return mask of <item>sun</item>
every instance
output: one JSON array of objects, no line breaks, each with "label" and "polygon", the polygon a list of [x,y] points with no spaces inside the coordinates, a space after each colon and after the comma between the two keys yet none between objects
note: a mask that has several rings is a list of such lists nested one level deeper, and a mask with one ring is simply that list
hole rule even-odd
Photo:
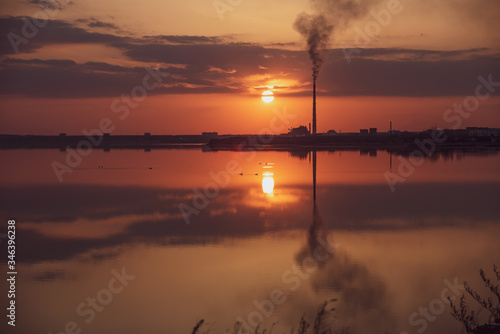
[{"label": "sun", "polygon": [[262,93],[262,99],[265,103],[269,103],[273,101],[274,100],[274,96],[272,91],[271,90],[267,90]]}]

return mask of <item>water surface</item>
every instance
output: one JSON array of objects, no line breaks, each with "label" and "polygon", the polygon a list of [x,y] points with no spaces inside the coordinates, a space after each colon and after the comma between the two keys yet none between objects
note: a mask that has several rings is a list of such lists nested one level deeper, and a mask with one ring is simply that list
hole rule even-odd
[{"label": "water surface", "polygon": [[[262,320],[264,327],[269,328],[276,322],[274,333],[288,333],[297,326],[303,313],[311,322],[322,302],[334,298],[336,311],[329,320],[334,328],[350,327],[351,333],[427,333],[460,332],[460,327],[441,298],[457,294],[449,285],[466,280],[480,292],[485,292],[478,272],[481,267],[493,278],[492,263],[499,264],[500,206],[500,156],[496,153],[488,155],[448,155],[428,160],[392,192],[383,174],[400,166],[398,158],[380,150],[376,155],[357,151],[316,152],[316,203],[314,207],[312,155],[284,152],[205,152],[196,148],[150,151],[132,150],[92,151],[72,173],[65,173],[63,182],[58,181],[50,165],[55,161],[63,163],[68,153],[54,150],[1,150],[1,210],[4,224],[8,218],[17,220],[18,304],[17,330],[21,333],[60,333],[71,320],[85,333],[190,333],[199,320],[205,319],[204,329],[222,333],[240,319],[249,326]],[[121,286],[113,277],[121,271],[134,277]],[[98,306],[93,312],[87,298],[96,298]],[[430,311],[428,319],[421,312],[425,307]],[[473,309],[485,314],[471,299]],[[180,209],[192,213],[187,219]]]}]

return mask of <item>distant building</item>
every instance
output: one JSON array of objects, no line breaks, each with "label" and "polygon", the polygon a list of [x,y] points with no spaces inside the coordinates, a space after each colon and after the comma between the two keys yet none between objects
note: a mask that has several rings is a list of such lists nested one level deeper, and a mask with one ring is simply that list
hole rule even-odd
[{"label": "distant building", "polygon": [[368,134],[368,129],[360,129],[360,134]]},{"label": "distant building", "polygon": [[218,136],[218,132],[202,132],[202,136],[207,137],[216,137]]},{"label": "distant building", "polygon": [[110,137],[110,133],[103,133],[103,137]]},{"label": "distant building", "polygon": [[369,132],[371,133],[369,134],[377,134],[377,128],[370,128]]},{"label": "distant building", "polygon": [[289,133],[287,134],[294,136],[306,136],[310,134],[310,133],[306,126],[300,125],[302,126],[298,126],[300,127],[290,129]]},{"label": "distant building", "polygon": [[500,129],[484,127],[467,127],[466,130],[468,135],[472,137],[496,137],[500,136]]},{"label": "distant building", "polygon": [[61,137],[65,137],[66,135],[66,133],[60,133],[59,136]]},{"label": "distant building", "polygon": [[150,137],[151,135],[151,133],[147,132],[145,134],[144,132],[144,137]]},{"label": "distant building", "polygon": [[334,135],[338,133],[334,130],[330,130],[325,134],[330,135]]}]

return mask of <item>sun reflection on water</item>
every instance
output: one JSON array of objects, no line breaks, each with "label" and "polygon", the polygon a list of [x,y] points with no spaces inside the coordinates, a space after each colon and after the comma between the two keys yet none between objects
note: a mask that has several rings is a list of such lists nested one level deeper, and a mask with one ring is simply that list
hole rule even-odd
[{"label": "sun reflection on water", "polygon": [[274,192],[274,181],[273,172],[265,172],[263,173],[262,186],[263,192],[268,195],[272,196]]}]

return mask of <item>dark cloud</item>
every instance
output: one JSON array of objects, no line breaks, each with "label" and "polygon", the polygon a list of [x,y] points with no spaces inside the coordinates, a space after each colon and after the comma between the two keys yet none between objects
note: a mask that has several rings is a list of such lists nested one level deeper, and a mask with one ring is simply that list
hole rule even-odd
[{"label": "dark cloud", "polygon": [[[143,79],[148,73],[145,68],[139,67],[130,68],[105,63],[91,62],[80,64],[66,60],[42,60],[38,59],[24,60],[7,58],[4,65],[0,70],[2,77],[0,81],[0,92],[5,95],[26,96],[44,98],[55,98],[59,97],[68,98],[107,97],[120,96],[124,94],[130,94],[131,89],[142,84]],[[204,70],[200,72],[192,69],[160,68],[161,73],[181,74],[185,77],[166,76],[162,82],[163,86],[148,92],[148,94],[171,94],[202,93],[206,94],[217,93],[244,92],[242,89],[226,87],[215,82],[224,74]]]},{"label": "dark cloud", "polygon": [[[91,32],[63,21],[51,20],[28,43],[19,45],[20,52],[31,53],[44,46],[59,44],[100,44],[120,49],[124,56],[145,66],[152,64],[178,64],[161,70],[170,74],[161,86],[148,94],[167,94],[248,92],[251,86],[265,86],[268,78],[258,79],[251,83],[244,79],[259,73],[274,78],[297,79],[297,87],[287,87],[295,91],[294,95],[310,95],[304,89],[311,81],[309,60],[306,51],[293,51],[249,43],[225,43],[226,38],[199,36],[170,36],[164,35],[135,38],[106,33]],[[351,54],[351,63],[347,62],[344,56],[345,50],[330,50],[325,58],[323,74],[317,83],[322,95],[339,96],[451,96],[472,94],[477,84],[477,76],[492,74],[494,78],[500,77],[500,56],[492,54],[491,50],[479,49],[446,51],[373,48],[354,50]],[[6,56],[0,66],[0,92],[5,95],[17,95],[39,97],[111,97],[129,93],[132,88],[141,83],[146,71],[140,67],[129,67],[95,62],[78,64],[70,60],[17,60]],[[17,17],[0,17],[0,33],[5,36],[10,32],[22,34],[23,18]],[[5,37],[1,43],[0,55],[9,55],[15,53]],[[87,24],[101,21],[79,20]]]},{"label": "dark cloud", "polygon": [[[120,67],[117,73],[116,66],[95,63],[85,64],[73,64],[64,60],[62,65],[56,61],[41,61],[37,59],[32,61],[11,62],[8,66],[4,66],[0,72],[2,76],[0,83],[0,91],[6,95],[17,95],[35,97],[71,97],[75,98],[117,96],[128,93],[134,87],[141,84],[143,77],[148,73],[142,68],[126,68]],[[102,72],[103,68],[114,70],[109,72]]]},{"label": "dark cloud", "polygon": [[86,24],[88,27],[93,28],[99,28],[110,29],[119,30],[119,27],[112,23],[100,21],[100,20],[93,18],[89,18],[91,19],[77,19],[76,22]]},{"label": "dark cloud", "polygon": [[134,60],[149,62],[161,62],[179,64],[184,64],[201,69],[207,69],[211,66],[227,70],[234,68],[234,66],[242,66],[258,68],[258,64],[269,61],[265,56],[271,53],[275,55],[282,51],[276,50],[269,50],[257,45],[233,43],[229,44],[216,44],[200,45],[201,44],[179,45],[146,44],[136,45],[130,44],[125,46],[128,50],[123,53]]},{"label": "dark cloud", "polygon": [[[159,243],[170,237],[169,243],[186,244],[210,242],[222,236],[230,238],[246,238],[272,231],[306,229],[311,221],[309,208],[312,202],[310,187],[295,187],[284,190],[300,197],[300,202],[266,209],[265,218],[261,213],[261,208],[247,205],[248,193],[246,189],[226,189],[196,216],[192,216],[191,225],[186,225],[179,213],[179,203],[189,204],[191,190],[110,186],[64,185],[37,185],[39,186],[2,187],[0,194],[0,215],[11,216],[22,222],[34,222],[43,227],[45,223],[58,222],[64,224],[81,219],[92,221],[128,217],[132,217],[120,233],[95,238],[59,237],[45,235],[32,229],[23,229],[19,240],[23,245],[18,256],[22,262],[29,263],[34,261],[68,259],[87,252],[136,242]],[[336,185],[318,187],[318,205],[320,209],[324,227],[337,230],[385,230],[431,228],[485,223],[499,220],[500,208],[495,201],[500,195],[499,183],[486,184],[416,184],[401,186],[396,197],[390,192],[385,184],[369,186]],[[160,219],[147,218],[154,213],[164,217]]]},{"label": "dark cloud", "polygon": [[[360,54],[368,57],[355,59],[348,65],[343,58],[341,50],[333,50],[318,83],[319,88],[329,91],[324,95],[343,96],[412,96],[416,97],[431,96],[456,96],[474,94],[475,89],[478,84],[477,77],[492,74],[494,78],[500,77],[500,58],[496,56],[474,55],[467,51],[435,51],[376,49],[378,50],[361,50]],[[369,54],[378,56],[383,55],[388,57],[381,59],[370,59]],[[450,58],[460,54],[468,56],[464,59],[456,59]],[[396,55],[406,53],[406,58],[399,60]],[[434,56],[434,60],[424,60],[430,55]]]},{"label": "dark cloud", "polygon": [[115,25],[114,24],[100,21],[93,21],[89,23],[88,26],[92,28],[106,28],[113,29],[117,29],[119,28]]},{"label": "dark cloud", "polygon": [[396,59],[398,58],[405,57],[409,60],[426,60],[432,57],[436,57],[440,60],[450,60],[457,57],[461,59],[467,59],[471,57],[474,57],[483,52],[490,51],[486,48],[480,48],[460,50],[448,50],[444,51],[438,50],[408,49],[394,48],[389,49],[385,48],[372,48],[368,49],[359,49],[359,53],[353,52],[353,59],[361,59],[379,56],[390,56]]},{"label": "dark cloud", "polygon": [[131,38],[117,36],[109,34],[97,33],[90,32],[82,28],[77,27],[67,22],[58,20],[48,20],[44,27],[35,27],[35,31],[32,37],[31,36],[25,37],[24,29],[26,22],[33,23],[32,18],[28,17],[2,17],[0,20],[0,35],[4,36],[0,42],[0,55],[15,54],[15,50],[7,36],[13,34],[27,39],[27,43],[23,43],[19,44],[18,48],[21,53],[29,53],[46,45],[63,44],[70,44],[93,43],[109,45],[120,42],[133,42]]},{"label": "dark cloud", "polygon": [[33,278],[34,280],[39,281],[50,281],[61,280],[65,278],[66,276],[64,270],[52,270],[50,271],[46,271],[36,274]]},{"label": "dark cloud", "polygon": [[64,9],[66,5],[72,5],[73,3],[72,1],[68,0],[63,1],[47,0],[28,0],[27,2],[31,4],[36,5],[44,9],[56,10],[60,10]]},{"label": "dark cloud", "polygon": [[3,62],[3,64],[20,65],[39,65],[54,66],[62,68],[66,68],[68,67],[75,66],[76,64],[77,63],[71,60],[50,60],[30,59],[30,60],[11,58],[6,58]]},{"label": "dark cloud", "polygon": [[184,44],[189,44],[210,43],[218,43],[224,40],[220,37],[195,36],[189,36],[185,35],[181,36],[177,35],[159,35],[155,36],[147,36],[143,37],[155,40],[162,40],[173,43]]}]

